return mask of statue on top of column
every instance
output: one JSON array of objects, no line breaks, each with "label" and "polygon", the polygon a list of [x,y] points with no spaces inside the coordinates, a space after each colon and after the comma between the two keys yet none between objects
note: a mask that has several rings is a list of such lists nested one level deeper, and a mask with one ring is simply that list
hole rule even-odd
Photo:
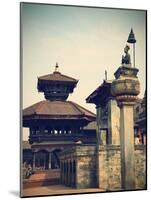
[{"label": "statue on top of column", "polygon": [[130,55],[128,52],[130,48],[127,44],[124,49],[125,57],[123,54],[122,59],[122,64],[131,64],[131,60]]}]

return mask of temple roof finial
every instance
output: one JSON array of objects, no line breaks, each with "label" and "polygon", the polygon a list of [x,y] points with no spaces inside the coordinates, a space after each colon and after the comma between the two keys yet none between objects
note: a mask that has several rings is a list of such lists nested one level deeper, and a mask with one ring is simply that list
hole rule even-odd
[{"label": "temple roof finial", "polygon": [[57,72],[59,67],[58,62],[56,62],[55,68],[55,72]]},{"label": "temple roof finial", "polygon": [[105,70],[105,80],[107,80],[107,70]]},{"label": "temple roof finial", "polygon": [[135,35],[133,31],[133,28],[131,28],[131,30],[129,34],[127,42],[130,43],[136,43]]},{"label": "temple roof finial", "polygon": [[133,33],[133,28],[131,28],[131,30],[129,34],[127,42],[133,44],[133,66],[135,69],[135,45],[136,41],[134,31]]}]

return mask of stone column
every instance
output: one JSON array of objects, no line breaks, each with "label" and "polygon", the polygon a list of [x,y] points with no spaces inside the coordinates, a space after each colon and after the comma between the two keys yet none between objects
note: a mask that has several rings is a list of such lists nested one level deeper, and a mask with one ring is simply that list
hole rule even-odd
[{"label": "stone column", "polygon": [[51,168],[51,152],[49,152],[49,166],[48,166],[50,170]]},{"label": "stone column", "polygon": [[62,176],[63,178],[63,163],[60,159],[60,183],[64,182],[63,181]]},{"label": "stone column", "polygon": [[66,177],[65,172],[65,162],[63,160],[63,178],[62,176],[63,180],[63,184],[65,184],[65,175]]},{"label": "stone column", "polygon": [[35,152],[33,152],[33,170],[35,170]]},{"label": "stone column", "polygon": [[64,182],[66,186],[67,184],[67,173],[68,167],[67,169],[68,164],[67,166],[67,161],[65,161],[65,181]]},{"label": "stone column", "polygon": [[119,145],[120,143],[119,127],[120,111],[118,105],[117,107],[117,103],[116,100],[112,99],[110,99],[108,103],[108,134],[110,138],[111,136],[110,140],[109,140],[112,145]]},{"label": "stone column", "polygon": [[121,135],[120,134],[121,153],[121,170],[122,184],[122,188],[125,189],[135,189],[135,177],[134,154],[134,128],[133,109],[133,105],[135,104],[125,103],[125,102],[120,105],[120,129]]},{"label": "stone column", "polygon": [[118,68],[118,70],[114,73],[116,79],[112,82],[111,91],[112,91],[112,95],[116,98],[118,105],[120,108],[120,136],[121,158],[121,183],[122,189],[129,190],[134,190],[135,188],[135,169],[134,162],[135,164],[134,155],[134,124],[133,107],[140,91],[140,85],[137,76],[138,70],[137,68],[133,68],[129,66],[123,66]]},{"label": "stone column", "polygon": [[71,172],[71,186],[74,187],[74,161],[72,159],[71,164],[71,169],[72,167]]},{"label": "stone column", "polygon": [[63,175],[64,171],[64,165],[63,161],[60,161],[60,173],[61,183],[63,183],[63,179],[64,173]]},{"label": "stone column", "polygon": [[100,163],[100,159],[99,148],[102,143],[101,138],[100,123],[101,111],[101,107],[99,106],[96,107],[97,115],[97,125],[96,130],[97,144],[97,158],[96,162],[97,174],[97,182],[98,188],[101,188],[101,183],[100,168],[101,168]]},{"label": "stone column", "polygon": [[68,176],[67,180],[67,183],[69,187],[70,185],[71,176],[70,169],[70,161],[69,159],[67,166],[68,164],[68,171],[67,174],[68,172],[67,178]]}]

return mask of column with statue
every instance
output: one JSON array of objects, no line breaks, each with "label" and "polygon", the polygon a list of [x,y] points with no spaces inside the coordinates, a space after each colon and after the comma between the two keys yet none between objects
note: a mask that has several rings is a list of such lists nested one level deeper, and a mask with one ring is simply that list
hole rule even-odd
[{"label": "column with statue", "polygon": [[[122,58],[122,63],[121,65],[114,74],[115,75],[115,79],[112,83],[111,88],[112,95],[116,98],[118,105],[120,109],[120,137],[121,159],[121,185],[122,189],[127,190],[134,190],[135,188],[135,170],[134,149],[134,117],[133,115],[134,105],[137,99],[137,96],[140,92],[140,84],[138,79],[137,74],[139,70],[135,67],[131,65],[131,60],[130,55],[128,52],[130,48],[127,44],[124,50],[125,54]],[[134,34],[132,39],[132,35],[130,32],[128,43],[130,38],[132,44],[132,40],[136,42]]]}]

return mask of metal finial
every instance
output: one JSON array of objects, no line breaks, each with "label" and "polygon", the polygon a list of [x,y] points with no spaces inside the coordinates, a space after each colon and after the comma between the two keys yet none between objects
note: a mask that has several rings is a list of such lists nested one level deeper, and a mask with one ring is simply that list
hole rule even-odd
[{"label": "metal finial", "polygon": [[105,80],[107,80],[107,71],[105,69]]},{"label": "metal finial", "polygon": [[127,42],[130,43],[136,43],[135,35],[132,28],[131,29],[131,30],[129,34]]},{"label": "metal finial", "polygon": [[57,61],[55,67],[55,71],[56,73],[59,67]]},{"label": "metal finial", "polygon": [[127,42],[133,44],[133,66],[135,69],[135,44],[136,42],[135,35],[132,28],[131,29],[131,30],[129,34]]}]

